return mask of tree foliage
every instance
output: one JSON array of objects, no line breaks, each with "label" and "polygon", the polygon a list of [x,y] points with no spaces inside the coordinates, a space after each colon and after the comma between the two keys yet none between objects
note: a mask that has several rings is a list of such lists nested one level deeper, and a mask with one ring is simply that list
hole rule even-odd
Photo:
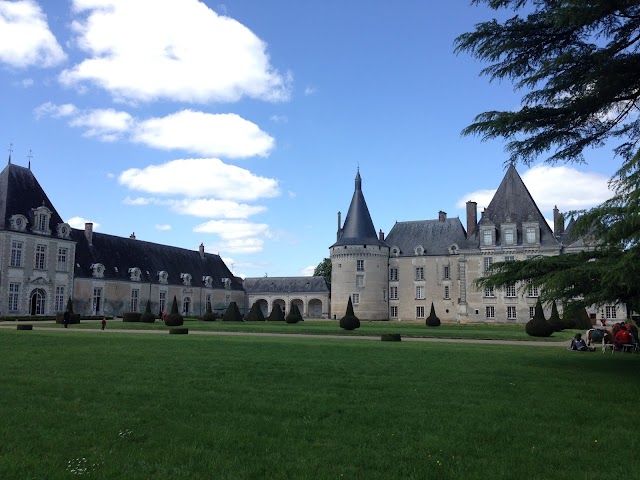
[{"label": "tree foliage", "polygon": [[327,283],[331,283],[332,265],[330,258],[324,258],[317,266],[314,270],[313,276],[323,276],[327,282]]},{"label": "tree foliage", "polygon": [[521,108],[515,111],[491,111],[480,114],[462,133],[478,135],[484,139],[505,138],[511,162],[521,162],[527,165],[543,156],[547,162],[584,162],[584,149],[612,145],[622,164],[610,181],[613,198],[581,214],[572,230],[570,239],[582,238],[594,242],[582,253],[496,264],[477,285],[498,287],[521,281],[543,287],[542,300],[548,302],[554,299],[585,305],[624,302],[631,310],[640,307],[640,211],[640,155],[638,150],[640,137],[640,3],[636,0],[553,1],[549,0],[473,0],[496,10],[511,9],[516,15],[503,21],[492,20],[478,24],[473,32],[465,33],[456,39],[456,52],[467,52],[490,64],[481,72],[492,80],[511,80],[516,88],[524,91]]}]

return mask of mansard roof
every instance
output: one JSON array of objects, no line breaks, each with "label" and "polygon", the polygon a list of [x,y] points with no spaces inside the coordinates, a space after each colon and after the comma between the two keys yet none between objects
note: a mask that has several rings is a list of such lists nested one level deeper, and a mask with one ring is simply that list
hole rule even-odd
[{"label": "mansard roof", "polygon": [[362,191],[360,174],[358,170],[355,180],[355,189],[347,215],[343,226],[338,233],[338,240],[331,246],[352,245],[363,244],[372,245],[387,246],[387,243],[379,239],[375,229]]},{"label": "mansard roof", "polygon": [[63,221],[30,169],[9,163],[0,174],[0,229],[9,229],[9,218],[16,214],[24,215],[31,222],[34,222],[30,211],[41,206],[45,206],[51,211],[50,228],[55,231],[56,226]]},{"label": "mansard roof", "polygon": [[391,248],[398,247],[400,256],[414,256],[416,247],[422,246],[424,250],[424,255],[446,255],[450,253],[450,247],[455,244],[459,250],[467,248],[467,242],[466,233],[460,219],[456,217],[442,220],[431,220],[396,222],[386,238],[386,242]]},{"label": "mansard roof", "polygon": [[[511,163],[502,181],[488,206],[482,214],[479,225],[491,223],[498,229],[497,245],[501,245],[499,234],[501,225],[505,223],[515,224],[519,234],[518,243],[522,243],[522,223],[537,222],[540,228],[540,246],[559,246],[551,228],[540,211],[513,164]],[[479,227],[470,239],[477,247],[479,243]]]},{"label": "mansard roof", "polygon": [[253,277],[245,278],[244,283],[244,288],[247,294],[270,293],[329,293],[330,289],[324,277],[320,276],[304,276],[302,277]]},{"label": "mansard roof", "polygon": [[195,287],[203,285],[202,277],[212,276],[212,288],[223,288],[222,278],[228,278],[231,282],[231,289],[242,290],[242,281],[232,274],[219,255],[204,253],[203,259],[198,250],[191,250],[134,239],[93,232],[91,245],[83,230],[72,229],[72,238],[77,241],[75,261],[75,276],[92,278],[91,265],[101,263],[104,267],[104,279],[130,281],[129,269],[138,267],[141,271],[140,284],[159,283],[158,272],[165,270],[168,274],[168,285],[182,285],[181,273],[189,273],[192,277],[191,285]]}]

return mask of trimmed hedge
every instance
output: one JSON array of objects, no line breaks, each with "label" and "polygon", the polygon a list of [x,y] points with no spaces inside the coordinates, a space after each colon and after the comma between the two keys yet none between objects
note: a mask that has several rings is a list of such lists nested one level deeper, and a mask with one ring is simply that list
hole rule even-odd
[{"label": "trimmed hedge", "polygon": [[257,301],[252,305],[251,309],[246,318],[247,321],[265,321],[265,318],[261,308],[260,307]]},{"label": "trimmed hedge", "polygon": [[388,333],[386,334],[382,334],[381,337],[381,341],[396,342],[402,341],[401,340],[401,335],[397,333]]},{"label": "trimmed hedge", "polygon": [[33,329],[33,325],[29,324],[18,324],[17,326],[17,330],[31,330]]},{"label": "trimmed hedge", "polygon": [[242,322],[243,319],[236,302],[230,302],[224,315],[222,320],[226,322]]},{"label": "trimmed hedge", "polygon": [[188,328],[170,328],[169,330],[169,334],[188,334]]},{"label": "trimmed hedge", "polygon": [[156,318],[156,317],[151,311],[150,299],[149,301],[148,299],[147,304],[145,310],[140,317],[140,321],[146,323],[154,323]]},{"label": "trimmed hedge", "polygon": [[171,327],[181,326],[184,322],[183,316],[179,313],[178,309],[177,300],[176,296],[174,296],[170,313],[166,317],[164,321],[165,325]]},{"label": "trimmed hedge", "polygon": [[142,314],[139,312],[127,312],[123,313],[123,322],[140,322]]},{"label": "trimmed hedge", "polygon": [[217,321],[215,320],[219,317],[214,313],[213,313],[210,302],[207,302],[207,305],[206,310],[203,316],[202,315],[202,320],[208,322],[213,321]]},{"label": "trimmed hedge", "polygon": [[359,319],[355,316],[352,301],[350,295],[349,298],[346,313],[340,320],[339,326],[346,330],[354,330],[360,327],[360,323]]},{"label": "trimmed hedge", "polygon": [[285,320],[284,315],[280,306],[277,302],[273,308],[271,312],[267,318],[268,321],[283,321]]},{"label": "trimmed hedge", "polygon": [[441,321],[440,321],[439,317],[436,316],[433,301],[431,305],[430,313],[426,320],[426,325],[432,327],[437,327],[441,325]]},{"label": "trimmed hedge", "polygon": [[554,331],[560,331],[564,329],[564,323],[560,317],[558,311],[557,306],[555,300],[552,303],[552,309],[551,314],[548,320],[548,322]]},{"label": "trimmed hedge", "polygon": [[289,313],[286,317],[285,319],[286,323],[291,324],[297,323],[301,321],[303,321],[302,315],[300,313],[299,309],[296,304],[293,304]]},{"label": "trimmed hedge", "polygon": [[540,337],[547,337],[551,336],[553,332],[553,328],[547,321],[544,316],[544,314],[540,300],[538,300],[535,307],[535,312],[534,316],[530,321],[526,323],[525,328],[526,333],[531,336]]}]

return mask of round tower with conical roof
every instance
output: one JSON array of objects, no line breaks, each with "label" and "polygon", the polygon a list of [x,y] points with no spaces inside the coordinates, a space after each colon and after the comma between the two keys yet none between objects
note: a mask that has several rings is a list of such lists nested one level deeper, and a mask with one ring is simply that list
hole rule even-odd
[{"label": "round tower with conical roof", "polygon": [[345,314],[349,297],[351,297],[355,315],[362,320],[385,320],[389,319],[388,300],[388,273],[389,247],[384,240],[384,235],[376,233],[362,190],[362,182],[358,168],[355,180],[355,190],[343,227],[341,223],[341,216],[338,212],[338,225],[337,240],[330,248],[330,257],[332,264],[331,287],[331,307],[332,317],[338,319]]}]

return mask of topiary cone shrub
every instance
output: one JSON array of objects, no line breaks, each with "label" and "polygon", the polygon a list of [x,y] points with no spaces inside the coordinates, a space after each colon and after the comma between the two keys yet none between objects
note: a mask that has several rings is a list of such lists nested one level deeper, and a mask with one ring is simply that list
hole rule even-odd
[{"label": "topiary cone shrub", "polygon": [[576,321],[576,328],[586,330],[593,328],[593,324],[592,320],[584,307],[578,310],[575,317]]},{"label": "topiary cone shrub", "polygon": [[535,307],[535,312],[534,316],[530,321],[526,323],[525,328],[526,333],[531,336],[540,337],[548,337],[553,333],[553,329],[550,325],[545,318],[540,300],[538,300]]},{"label": "topiary cone shrub", "polygon": [[359,319],[355,316],[352,303],[351,297],[349,297],[346,313],[340,320],[339,326],[346,330],[354,330],[360,327],[360,323]]},{"label": "topiary cone shrub", "polygon": [[242,322],[243,320],[236,302],[230,302],[226,311],[223,317],[223,321],[230,322],[228,321],[238,322]]},{"label": "topiary cone shrub", "polygon": [[178,309],[177,300],[176,296],[174,296],[170,313],[166,316],[165,321],[165,325],[171,327],[183,325],[184,321],[183,316],[179,313]]},{"label": "topiary cone shrub", "polygon": [[564,329],[564,324],[559,315],[557,307],[555,300],[552,303],[552,309],[551,314],[548,320],[548,322],[554,331],[560,331]]},{"label": "topiary cone shrub", "polygon": [[211,304],[209,301],[207,304],[206,311],[202,317],[203,322],[204,321],[214,321],[217,319],[217,315],[215,315],[212,311]]},{"label": "topiary cone shrub", "polygon": [[[69,310],[70,314],[69,324],[80,324],[80,314],[75,314],[73,311],[73,306],[71,297],[69,297],[66,306],[65,311]],[[56,314],[56,324],[64,324],[64,312]]]},{"label": "topiary cone shrub", "polygon": [[285,321],[290,324],[297,323],[301,321],[303,321],[302,315],[300,313],[299,309],[296,304],[293,304],[288,315],[286,316]]},{"label": "topiary cone shrub", "polygon": [[143,315],[139,312],[127,312],[123,313],[123,322],[140,322],[141,320],[141,315]]},{"label": "topiary cone shrub", "polygon": [[267,318],[268,321],[283,321],[285,320],[284,315],[280,306],[277,302],[273,308],[271,312]]},{"label": "topiary cone shrub", "polygon": [[576,319],[579,314],[580,307],[579,307],[574,304],[569,303],[564,305],[562,318],[563,328],[566,329],[573,329],[577,328],[577,323]]},{"label": "topiary cone shrub", "polygon": [[440,319],[436,316],[433,301],[431,305],[430,313],[426,320],[426,325],[432,327],[437,327],[441,325],[441,323]]},{"label": "topiary cone shrub", "polygon": [[247,321],[265,321],[265,318],[261,308],[257,301],[252,305],[252,306],[250,311],[246,318]]},{"label": "topiary cone shrub", "polygon": [[148,299],[147,304],[145,310],[140,317],[140,321],[146,323],[154,323],[156,318],[156,317],[151,311],[150,299],[149,301]]}]

